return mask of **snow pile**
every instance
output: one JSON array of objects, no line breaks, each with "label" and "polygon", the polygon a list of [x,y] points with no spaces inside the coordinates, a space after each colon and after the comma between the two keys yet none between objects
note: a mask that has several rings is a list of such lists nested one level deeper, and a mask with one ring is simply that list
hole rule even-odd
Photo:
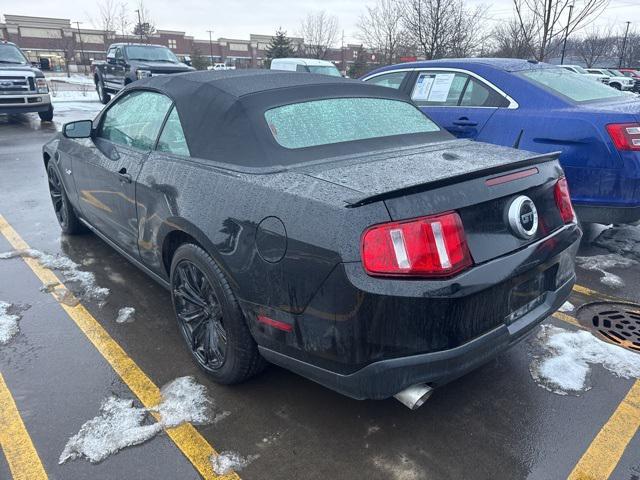
[{"label": "snow pile", "polygon": [[76,75],[72,75],[69,77],[49,77],[47,78],[49,82],[53,82],[70,84],[75,85],[85,85],[94,86],[94,83],[92,79],[86,76]]},{"label": "snow pile", "polygon": [[244,457],[234,452],[227,451],[221,453],[218,455],[212,455],[210,459],[214,472],[218,475],[225,475],[234,471],[239,471],[261,456],[258,454]]},{"label": "snow pile", "polygon": [[563,303],[558,310],[558,311],[563,312],[570,312],[574,311],[574,306],[571,302],[567,301]]},{"label": "snow pile", "polygon": [[59,91],[52,93],[51,99],[54,104],[58,103],[73,102],[92,102],[99,103],[99,98],[96,92],[92,90],[90,91],[72,90],[74,91]]},{"label": "snow pile", "polygon": [[602,232],[593,242],[596,245],[617,254],[640,261],[640,226],[622,225],[610,228]]},{"label": "snow pile", "polygon": [[[161,388],[162,402],[154,408],[135,407],[132,399],[122,399],[115,396],[109,397],[102,403],[99,415],[83,424],[78,433],[69,439],[59,459],[59,464],[85,456],[92,463],[99,462],[126,447],[140,444],[152,438],[165,429],[177,426],[185,422],[200,423],[208,423],[213,404],[206,394],[205,387],[197,383],[193,377],[180,377]],[[152,412],[159,413],[160,419],[157,423],[150,414]]]},{"label": "snow pile", "polygon": [[0,301],[0,345],[8,343],[11,338],[17,334],[19,330],[18,323],[20,316],[15,314],[9,314],[9,310],[12,306],[11,304]]},{"label": "snow pile", "polygon": [[100,301],[104,300],[110,293],[109,289],[97,286],[94,273],[80,270],[80,266],[67,257],[58,255],[56,256],[44,253],[34,249],[27,249],[25,250],[17,250],[0,253],[0,259],[7,259],[19,257],[23,257],[36,259],[43,267],[59,271],[67,281],[78,283],[81,289],[81,295]]},{"label": "snow pile", "polygon": [[600,278],[601,283],[613,287],[621,287],[625,285],[623,281],[620,277],[605,270],[614,267],[624,268],[632,266],[638,263],[637,261],[624,257],[618,254],[611,254],[607,255],[598,255],[586,257],[576,257],[576,263],[582,268],[586,270],[597,271],[604,275]]},{"label": "snow pile", "polygon": [[587,331],[572,331],[549,325],[543,325],[538,338],[543,348],[543,353],[535,358],[530,367],[531,375],[538,384],[549,391],[563,395],[574,394],[591,389],[589,379],[590,365],[599,364],[617,376],[624,378],[640,378],[640,355],[617,346],[601,341]]},{"label": "snow pile", "polygon": [[116,320],[117,323],[130,323],[134,321],[135,308],[131,307],[124,307],[119,310]]}]

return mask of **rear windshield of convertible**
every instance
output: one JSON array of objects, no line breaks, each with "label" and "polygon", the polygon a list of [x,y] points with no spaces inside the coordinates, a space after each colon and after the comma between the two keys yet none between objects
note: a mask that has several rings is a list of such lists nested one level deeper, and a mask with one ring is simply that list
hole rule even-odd
[{"label": "rear windshield of convertible", "polygon": [[340,143],[344,142],[408,134],[435,132],[440,131],[439,127],[410,103],[396,100],[376,98],[336,98],[321,100],[309,101],[281,106],[270,109],[265,112],[265,119],[274,138],[281,146],[290,149],[295,149]]}]

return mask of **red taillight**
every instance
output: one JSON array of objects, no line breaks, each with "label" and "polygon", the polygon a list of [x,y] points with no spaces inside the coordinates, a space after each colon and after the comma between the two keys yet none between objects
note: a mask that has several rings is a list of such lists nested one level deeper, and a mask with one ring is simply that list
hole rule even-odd
[{"label": "red taillight", "polygon": [[570,195],[566,178],[559,179],[555,186],[554,193],[555,201],[564,223],[568,223],[575,222],[575,213],[571,202]]},{"label": "red taillight", "polygon": [[365,270],[372,275],[387,276],[387,275],[435,277],[445,277],[458,273],[472,264],[471,256],[467,245],[461,220],[457,213],[452,212],[434,216],[424,217],[402,222],[393,222],[372,227],[365,231],[362,240],[362,257]]},{"label": "red taillight", "polygon": [[628,123],[624,124],[610,124],[606,126],[608,132],[615,146],[619,150],[640,151],[640,123]]}]

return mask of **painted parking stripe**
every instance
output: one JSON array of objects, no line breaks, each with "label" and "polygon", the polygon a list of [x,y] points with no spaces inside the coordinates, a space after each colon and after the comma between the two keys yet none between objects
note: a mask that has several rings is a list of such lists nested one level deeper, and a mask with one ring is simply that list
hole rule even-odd
[{"label": "painted parking stripe", "polygon": [[49,479],[47,475],[29,434],[19,413],[18,409],[1,373],[0,374],[0,445],[3,452],[14,480],[44,480]]},{"label": "painted parking stripe", "polygon": [[[75,307],[60,302],[61,306],[135,395],[145,407],[149,408],[157,405],[161,399],[160,390],[138,366],[80,302]],[[239,476],[234,472],[221,476],[214,473],[210,460],[211,455],[217,455],[216,451],[198,431],[189,422],[178,427],[168,429],[167,434],[201,475],[206,479],[230,479],[239,480]],[[24,261],[44,284],[60,283],[51,293],[55,297],[66,288],[52,271],[44,267],[35,259],[23,257]],[[0,215],[0,232],[15,250],[27,250],[29,246],[10,225],[2,215]]]},{"label": "painted parking stripe", "polygon": [[640,381],[636,381],[626,396],[606,423],[599,432],[579,461],[569,476],[568,480],[607,480],[618,463],[629,443],[640,427]]}]

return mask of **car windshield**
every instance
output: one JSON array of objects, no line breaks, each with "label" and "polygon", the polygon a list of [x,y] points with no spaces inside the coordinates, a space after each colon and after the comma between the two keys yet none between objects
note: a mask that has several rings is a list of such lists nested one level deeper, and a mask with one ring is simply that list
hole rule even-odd
[{"label": "car windshield", "polygon": [[334,76],[340,77],[341,75],[335,66],[307,66],[308,71],[311,73],[321,74],[325,75]]},{"label": "car windshield", "polygon": [[396,100],[377,98],[337,98],[298,103],[276,107],[265,112],[265,118],[273,136],[278,143],[285,148],[294,149],[398,135],[433,132],[440,131],[439,127],[412,104]]},{"label": "car windshield", "polygon": [[28,63],[26,58],[22,53],[16,46],[8,44],[0,44],[0,63],[7,64],[19,64],[23,65]]},{"label": "car windshield", "polygon": [[585,77],[574,75],[562,68],[545,68],[520,72],[520,75],[533,83],[537,84],[575,103],[581,103],[586,102],[620,98],[628,98],[627,94],[601,83]]},{"label": "car windshield", "polygon": [[625,75],[621,72],[617,70],[613,69],[608,69],[607,71],[611,73],[611,75],[616,76],[623,76]]},{"label": "car windshield", "polygon": [[126,47],[127,55],[129,60],[164,62],[179,63],[177,58],[169,49],[160,47],[142,46],[133,45]]},{"label": "car windshield", "polygon": [[572,66],[572,68],[576,70],[578,73],[585,74],[590,73],[587,70],[582,67],[578,66]]}]

